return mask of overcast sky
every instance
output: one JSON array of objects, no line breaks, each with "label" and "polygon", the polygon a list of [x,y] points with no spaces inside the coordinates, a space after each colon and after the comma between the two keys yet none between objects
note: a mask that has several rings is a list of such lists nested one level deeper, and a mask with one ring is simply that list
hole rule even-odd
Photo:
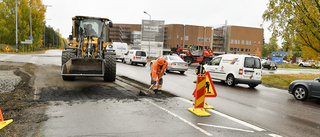
[{"label": "overcast sky", "polygon": [[164,20],[166,24],[181,24],[196,25],[216,27],[221,26],[227,19],[227,25],[233,25],[260,28],[260,24],[263,24],[265,40],[268,43],[272,33],[267,30],[269,23],[263,23],[262,14],[266,9],[269,0],[193,0],[43,0],[43,4],[53,6],[47,8],[46,17],[46,23],[55,29],[59,28],[63,37],[66,38],[71,34],[72,22],[72,17],[76,15],[81,15],[101,17],[109,18],[115,23],[137,24],[141,24],[142,19],[149,19],[148,15],[143,13],[144,10],[151,15],[152,20]]}]

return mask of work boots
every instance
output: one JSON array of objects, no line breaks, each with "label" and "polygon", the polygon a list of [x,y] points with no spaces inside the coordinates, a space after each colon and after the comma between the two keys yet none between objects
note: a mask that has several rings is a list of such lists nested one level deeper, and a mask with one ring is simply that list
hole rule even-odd
[{"label": "work boots", "polygon": [[153,92],[154,90],[155,94],[162,94],[162,90],[154,89]]}]

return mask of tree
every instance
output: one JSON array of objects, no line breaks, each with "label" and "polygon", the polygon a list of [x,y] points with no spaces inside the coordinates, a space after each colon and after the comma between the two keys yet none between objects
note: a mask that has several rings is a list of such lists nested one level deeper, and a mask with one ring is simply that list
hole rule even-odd
[{"label": "tree", "polygon": [[277,43],[277,39],[275,37],[271,37],[269,41],[269,43],[265,43],[262,48],[262,56],[265,57],[271,55],[273,51],[278,51],[279,47]]},{"label": "tree", "polygon": [[304,53],[303,56],[309,58],[318,58],[320,51],[320,1],[318,0],[269,0],[268,9],[264,13],[262,17],[264,21],[271,21],[271,25],[267,28],[272,31],[274,37],[280,36],[285,42],[285,46],[292,46],[290,45],[300,46]]},{"label": "tree", "polygon": [[[42,23],[45,17],[46,7],[42,4],[41,0],[18,0],[17,2],[18,26],[18,42],[26,40],[24,39],[29,39],[30,33],[30,9],[31,9],[32,28],[33,42],[33,46],[37,46],[42,41],[44,28],[44,24]],[[4,43],[14,45],[16,42],[16,15],[15,0],[2,0],[4,1],[0,3],[0,43]],[[30,8],[30,5],[31,5],[32,8]]]}]

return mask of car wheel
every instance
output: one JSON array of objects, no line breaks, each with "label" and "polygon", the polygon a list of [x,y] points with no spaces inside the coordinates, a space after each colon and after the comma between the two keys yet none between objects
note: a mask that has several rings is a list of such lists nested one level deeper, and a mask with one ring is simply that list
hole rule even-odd
[{"label": "car wheel", "polygon": [[303,64],[299,64],[300,67],[303,67]]},{"label": "car wheel", "polygon": [[312,68],[315,68],[315,65],[312,65]]},{"label": "car wheel", "polygon": [[186,72],[184,71],[180,71],[180,74],[184,74]]},{"label": "car wheel", "polygon": [[248,84],[250,88],[254,88],[259,85],[257,84]]},{"label": "car wheel", "polygon": [[307,89],[303,86],[296,86],[298,87],[294,88],[294,90],[293,94],[296,99],[302,101],[307,99],[308,93]]},{"label": "car wheel", "polygon": [[133,65],[133,63],[131,59],[129,63],[131,65]]},{"label": "car wheel", "polygon": [[234,77],[233,75],[228,75],[226,81],[227,85],[232,86],[236,85],[235,84]]}]

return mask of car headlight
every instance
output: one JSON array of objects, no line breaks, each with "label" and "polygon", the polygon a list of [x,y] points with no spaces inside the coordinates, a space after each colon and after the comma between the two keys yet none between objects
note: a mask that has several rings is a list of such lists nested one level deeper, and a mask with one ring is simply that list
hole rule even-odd
[{"label": "car headlight", "polygon": [[74,44],[72,43],[68,43],[69,46],[72,46]]},{"label": "car headlight", "polygon": [[113,48],[113,45],[108,45],[108,48]]}]

